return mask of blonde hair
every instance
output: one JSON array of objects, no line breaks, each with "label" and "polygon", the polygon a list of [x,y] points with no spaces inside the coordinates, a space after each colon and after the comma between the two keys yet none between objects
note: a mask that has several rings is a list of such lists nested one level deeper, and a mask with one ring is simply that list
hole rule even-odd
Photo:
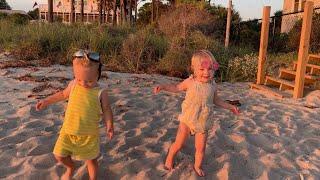
[{"label": "blonde hair", "polygon": [[206,50],[200,50],[196,52],[195,52],[192,57],[191,62],[191,70],[194,71],[194,69],[196,66],[201,64],[205,58],[208,58],[211,62],[213,64],[217,64],[217,62],[213,55],[210,51]]},{"label": "blonde hair", "polygon": [[91,61],[85,57],[76,57],[73,59],[73,63],[77,65],[80,65],[84,67],[98,67],[99,64]]}]

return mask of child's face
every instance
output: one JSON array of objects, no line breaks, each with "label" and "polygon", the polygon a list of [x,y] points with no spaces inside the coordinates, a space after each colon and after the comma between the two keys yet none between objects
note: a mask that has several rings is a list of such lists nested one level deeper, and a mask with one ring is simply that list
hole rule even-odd
[{"label": "child's face", "polygon": [[89,67],[85,67],[79,64],[75,64],[74,62],[73,67],[75,79],[77,84],[85,88],[92,88],[96,86],[97,86],[98,76],[98,72],[97,67],[93,66]]},{"label": "child's face", "polygon": [[213,67],[213,65],[209,58],[204,58],[201,63],[197,64],[194,68],[194,73],[196,80],[202,82],[206,83],[213,79],[214,72]]}]

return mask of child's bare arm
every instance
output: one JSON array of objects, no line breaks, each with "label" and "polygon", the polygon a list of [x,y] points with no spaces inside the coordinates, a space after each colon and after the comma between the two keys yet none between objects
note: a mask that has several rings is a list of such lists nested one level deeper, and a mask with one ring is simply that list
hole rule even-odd
[{"label": "child's bare arm", "polygon": [[189,78],[187,79],[186,79],[182,82],[178,84],[163,84],[159,85],[154,88],[154,93],[156,94],[160,92],[162,90],[175,93],[182,91],[185,91],[189,86],[191,79]]},{"label": "child's bare arm", "polygon": [[235,106],[228,103],[222,100],[218,95],[217,90],[214,93],[214,98],[213,100],[214,104],[225,109],[227,109],[231,110],[234,114],[238,114],[240,113],[239,109]]},{"label": "child's bare arm", "polygon": [[112,138],[114,134],[113,121],[113,114],[110,105],[109,101],[108,96],[107,90],[103,90],[101,94],[101,103],[103,114],[102,113],[102,118],[105,122],[106,128],[106,134],[109,139],[113,139]]},{"label": "child's bare arm", "polygon": [[36,110],[38,110],[38,111],[43,109],[51,104],[67,99],[68,99],[71,89],[72,84],[73,86],[73,81],[71,81],[65,89],[54,94],[44,99],[39,101],[36,105]]}]

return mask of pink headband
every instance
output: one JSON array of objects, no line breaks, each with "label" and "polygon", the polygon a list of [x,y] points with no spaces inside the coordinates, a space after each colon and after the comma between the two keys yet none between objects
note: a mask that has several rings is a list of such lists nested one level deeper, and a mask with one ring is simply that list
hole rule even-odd
[{"label": "pink headband", "polygon": [[201,67],[208,68],[211,66],[212,66],[213,70],[216,71],[219,69],[219,64],[217,62],[213,62],[212,64],[212,62],[208,60],[204,60],[203,62],[202,60]]}]

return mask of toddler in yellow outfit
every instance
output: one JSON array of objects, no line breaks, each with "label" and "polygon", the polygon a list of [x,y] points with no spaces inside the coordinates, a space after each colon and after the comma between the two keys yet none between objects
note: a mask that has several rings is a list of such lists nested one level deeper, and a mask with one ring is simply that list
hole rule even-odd
[{"label": "toddler in yellow outfit", "polygon": [[99,122],[101,118],[105,121],[106,127],[106,135],[111,139],[113,135],[113,115],[108,100],[108,95],[106,89],[101,88],[98,83],[101,73],[101,66],[100,57],[98,53],[89,52],[81,50],[74,54],[73,64],[73,68],[75,79],[68,84],[67,88],[38,102],[36,106],[36,110],[40,110],[53,103],[68,99],[68,103],[63,124],[58,139],[54,148],[53,152],[57,161],[63,164],[67,169],[67,170],[61,179],[71,179],[74,171],[74,164],[72,159],[86,161],[90,179],[96,179],[97,177],[98,166],[97,159],[100,153],[99,146]]}]

